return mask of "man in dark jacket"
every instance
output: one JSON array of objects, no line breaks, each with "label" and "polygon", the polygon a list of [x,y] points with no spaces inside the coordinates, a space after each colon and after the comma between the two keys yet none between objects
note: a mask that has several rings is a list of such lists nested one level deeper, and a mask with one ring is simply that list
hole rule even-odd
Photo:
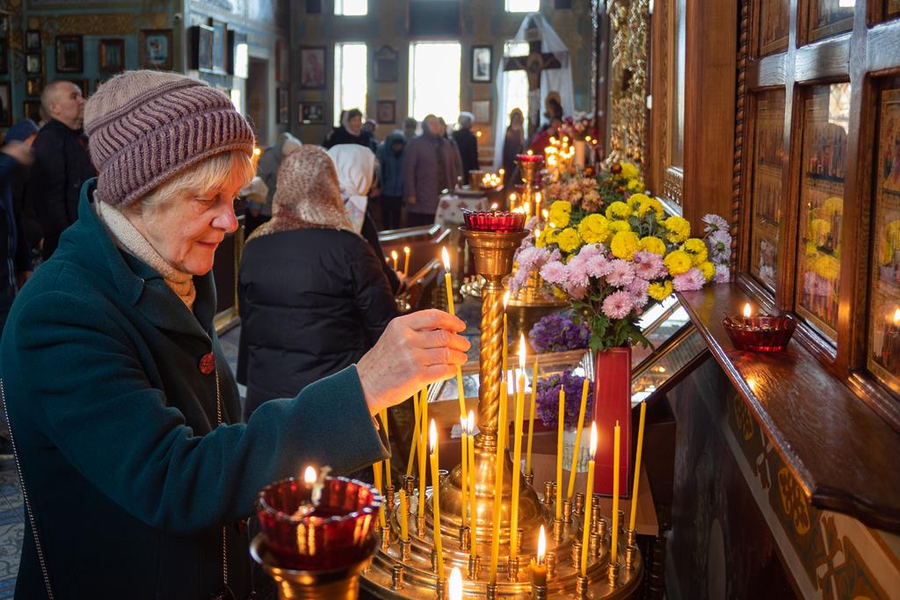
[{"label": "man in dark jacket", "polygon": [[461,162],[455,144],[443,137],[444,131],[437,117],[429,114],[423,121],[423,133],[409,142],[405,151],[403,169],[404,179],[403,192],[408,208],[408,226],[420,226],[430,224],[434,222],[440,194],[445,189],[454,189],[460,174],[458,166]]},{"label": "man in dark jacket", "polygon": [[476,135],[471,130],[474,119],[473,114],[466,112],[462,112],[459,117],[458,122],[460,128],[451,135],[457,146],[462,162],[464,183],[468,182],[468,177],[469,171],[479,170],[478,149],[478,143]]},{"label": "man in dark jacket", "polygon": [[84,99],[78,86],[70,81],[54,81],[45,88],[41,97],[42,105],[50,117],[49,121],[40,131],[33,146],[35,160],[30,177],[27,193],[28,201],[35,207],[43,232],[43,258],[48,259],[56,249],[60,234],[78,219],[77,207],[81,187],[84,182],[96,175],[87,151],[87,139],[82,130]]},{"label": "man in dark jacket", "polygon": [[23,119],[8,130],[4,145],[0,151],[0,335],[19,286],[24,283],[30,273],[28,244],[21,223],[21,216],[16,209],[11,190],[12,184],[21,170],[32,162],[31,147],[38,129],[35,123],[29,119]]}]

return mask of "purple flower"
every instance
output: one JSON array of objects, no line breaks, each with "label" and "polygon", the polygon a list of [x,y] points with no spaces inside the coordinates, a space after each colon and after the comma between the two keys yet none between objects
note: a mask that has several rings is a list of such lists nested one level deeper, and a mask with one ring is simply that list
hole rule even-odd
[{"label": "purple flower", "polygon": [[707,214],[702,218],[702,222],[706,224],[705,231],[707,233],[719,231],[723,231],[727,232],[729,228],[728,222],[720,216],[715,214]]},{"label": "purple flower", "polygon": [[711,232],[706,239],[706,243],[709,250],[710,259],[715,263],[720,264],[729,260],[731,253],[731,243],[732,239],[729,233],[723,230],[719,230]]},{"label": "purple flower", "polygon": [[538,321],[528,334],[532,347],[539,353],[564,351],[583,348],[587,348],[590,335],[590,331],[582,320],[577,324],[573,321],[572,314],[568,311],[547,315]]},{"label": "purple flower", "polygon": [[[580,401],[584,378],[574,374],[572,369],[564,371],[561,375],[555,375],[539,380],[537,384],[536,407],[537,414],[546,427],[554,429],[558,428],[559,400],[559,393],[561,387],[565,390],[564,421],[565,428],[570,429],[576,427],[580,408]],[[593,386],[589,384],[585,415],[593,415]]]},{"label": "purple flower", "polygon": [[540,271],[540,275],[544,280],[552,285],[562,285],[566,280],[568,276],[567,271],[567,267],[562,263],[557,260],[552,260],[543,266]]},{"label": "purple flower", "polygon": [[666,275],[667,271],[662,257],[650,251],[639,251],[634,253],[633,258],[633,262],[636,276],[648,280],[652,280],[657,279]]},{"label": "purple flower", "polygon": [[689,271],[673,278],[673,286],[675,291],[693,291],[701,289],[705,282],[705,278],[700,270],[693,266]]},{"label": "purple flower", "polygon": [[622,288],[627,286],[635,279],[635,269],[629,262],[621,259],[617,259],[610,262],[610,272],[607,276],[607,282],[613,286]]},{"label": "purple flower", "polygon": [[730,280],[730,271],[729,267],[726,263],[725,265],[717,265],[715,274],[714,279],[715,283],[728,283]]},{"label": "purple flower", "polygon": [[603,313],[611,319],[616,320],[625,318],[634,308],[632,296],[627,291],[621,290],[611,294],[603,301],[602,306]]}]

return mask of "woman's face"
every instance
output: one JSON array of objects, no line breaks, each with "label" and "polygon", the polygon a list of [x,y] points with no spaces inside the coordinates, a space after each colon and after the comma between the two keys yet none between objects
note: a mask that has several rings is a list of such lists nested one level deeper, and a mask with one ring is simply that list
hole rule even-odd
[{"label": "woman's face", "polygon": [[357,135],[361,134],[362,126],[362,118],[358,116],[355,116],[349,119],[349,129],[352,134]]},{"label": "woman's face", "polygon": [[215,251],[227,233],[233,232],[239,227],[234,212],[234,200],[241,188],[231,183],[199,194],[186,193],[170,200],[165,200],[158,206],[152,208],[132,220],[135,226],[163,258],[179,270],[194,275],[204,275],[212,269]]}]

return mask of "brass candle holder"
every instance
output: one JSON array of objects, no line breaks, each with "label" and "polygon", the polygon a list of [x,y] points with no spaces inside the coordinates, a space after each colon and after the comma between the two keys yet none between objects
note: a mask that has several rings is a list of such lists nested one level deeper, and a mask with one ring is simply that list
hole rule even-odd
[{"label": "brass candle holder", "polygon": [[[441,597],[451,569],[456,566],[468,574],[462,585],[464,597],[497,598],[529,598],[535,594],[527,565],[535,555],[539,527],[553,524],[554,536],[547,550],[548,577],[552,580],[541,597],[558,598],[571,597],[577,586],[575,566],[580,558],[581,520],[571,518],[571,503],[565,501],[564,520],[554,524],[553,493],[548,504],[543,504],[527,479],[520,489],[518,513],[519,541],[515,560],[500,560],[495,584],[489,584],[492,574],[482,567],[489,562],[494,518],[500,522],[500,557],[510,557],[512,462],[508,455],[502,457],[503,487],[495,484],[502,361],[504,280],[512,272],[513,256],[527,232],[504,221],[504,213],[496,213],[493,220],[504,227],[504,231],[461,229],[475,260],[476,270],[485,281],[482,288],[481,341],[479,361],[480,388],[476,419],[479,432],[474,441],[474,503],[467,502],[471,517],[466,523],[471,528],[471,535],[466,537],[462,517],[462,476],[459,464],[441,479],[437,490],[428,487],[424,499],[424,517],[416,520],[415,532],[409,531],[408,552],[399,541],[400,518],[398,504],[386,506],[388,527],[393,531],[389,548],[377,552],[361,583],[365,590],[377,598],[410,598]],[[618,588],[611,590],[607,587],[608,548],[603,546],[598,556],[589,558],[585,584],[592,598],[625,598],[634,592],[643,574],[640,556],[636,556],[635,569],[627,572]],[[445,576],[438,577],[434,552],[434,536],[440,534],[443,539]],[[392,589],[394,566],[403,564],[402,590]],[[435,522],[431,498],[434,493],[440,494],[441,519]],[[496,494],[501,495],[500,512],[494,515],[493,504]],[[471,557],[472,544],[476,551],[477,559]],[[404,488],[411,484],[404,478]],[[545,486],[545,494],[552,486]]]}]

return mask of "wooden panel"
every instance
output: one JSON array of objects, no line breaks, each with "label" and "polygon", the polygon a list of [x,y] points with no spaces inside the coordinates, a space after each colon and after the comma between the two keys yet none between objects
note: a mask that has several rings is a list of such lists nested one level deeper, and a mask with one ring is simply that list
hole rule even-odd
[{"label": "wooden panel", "polygon": [[691,133],[685,138],[684,159],[684,197],[691,200],[685,205],[684,215],[698,231],[702,216],[709,212],[731,216],[732,204],[732,185],[731,176],[734,156],[736,83],[735,76],[737,66],[734,43],[737,38],[738,4],[729,2],[704,4],[688,2],[686,9],[686,32],[701,32],[705,35],[688,35],[686,43],[685,100],[685,117],[684,130]]},{"label": "wooden panel", "polygon": [[894,21],[877,25],[870,30],[867,37],[868,49],[866,55],[867,63],[866,67],[868,71],[896,70],[900,64],[900,21]]},{"label": "wooden panel", "polygon": [[750,410],[814,506],[847,513],[871,526],[900,532],[900,469],[896,469],[895,458],[900,452],[900,434],[873,412],[838,379],[829,373],[812,354],[795,341],[781,354],[770,354],[741,352],[734,349],[723,328],[722,321],[726,315],[738,314],[744,303],[753,300],[734,285],[715,285],[702,291],[681,294],[682,301],[724,371],[747,402]]},{"label": "wooden panel", "polygon": [[795,81],[800,82],[824,81],[836,79],[847,79],[849,71],[850,50],[850,35],[845,35],[841,37],[798,49],[796,53],[795,64]]},{"label": "wooden panel", "polygon": [[810,42],[851,30],[853,28],[854,4],[846,6],[843,0],[810,0],[807,4],[809,10],[807,38]]},{"label": "wooden panel", "polygon": [[761,59],[748,61],[747,85],[748,89],[752,90],[760,88],[777,87],[784,86],[786,79],[785,60],[788,58],[786,54],[773,55]]}]

